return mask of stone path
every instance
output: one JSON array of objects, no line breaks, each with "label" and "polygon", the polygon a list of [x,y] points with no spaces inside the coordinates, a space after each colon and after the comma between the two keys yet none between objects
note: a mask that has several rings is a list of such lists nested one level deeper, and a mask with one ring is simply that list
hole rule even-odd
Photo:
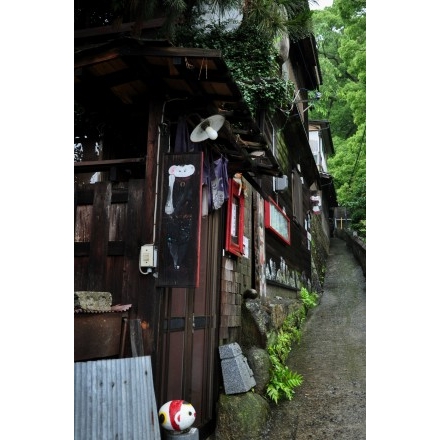
[{"label": "stone path", "polygon": [[366,281],[361,269],[343,241],[337,238],[332,238],[324,283],[324,291],[320,304],[310,312],[304,325],[301,344],[293,347],[289,357],[288,364],[291,369],[303,375],[305,382],[298,388],[292,401],[284,401],[274,405],[270,427],[266,440],[362,440],[366,438]]}]

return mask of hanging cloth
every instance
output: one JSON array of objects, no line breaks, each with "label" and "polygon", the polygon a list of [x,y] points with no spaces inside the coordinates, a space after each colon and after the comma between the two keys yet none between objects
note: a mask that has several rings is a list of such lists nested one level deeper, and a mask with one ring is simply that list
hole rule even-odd
[{"label": "hanging cloth", "polygon": [[227,167],[228,163],[228,159],[222,156],[216,160],[213,159],[211,150],[203,148],[203,143],[193,143],[190,139],[188,128],[185,117],[181,116],[178,120],[176,132],[176,136],[174,149],[174,153],[181,153],[199,151],[204,151],[202,183],[204,188],[203,195],[204,200],[203,205],[206,206],[208,212],[212,212],[212,210],[220,208],[229,197],[229,188]]},{"label": "hanging cloth", "polygon": [[227,158],[222,156],[218,159],[213,161],[212,165],[211,182],[212,204],[213,209],[219,209],[223,205],[224,201],[229,198],[229,188],[227,170],[227,166],[228,162]]},{"label": "hanging cloth", "polygon": [[180,116],[177,123],[175,143],[174,150],[175,153],[182,153],[189,152],[200,151],[200,146],[190,140],[190,138],[187,124],[185,116]]}]

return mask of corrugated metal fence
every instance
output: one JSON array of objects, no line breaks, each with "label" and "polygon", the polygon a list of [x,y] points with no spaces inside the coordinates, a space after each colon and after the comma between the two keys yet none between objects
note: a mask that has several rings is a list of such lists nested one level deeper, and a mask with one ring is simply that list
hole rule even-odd
[{"label": "corrugated metal fence", "polygon": [[74,424],[75,440],[160,440],[160,432],[156,400],[154,392],[151,359],[148,355],[139,357],[81,362],[75,363],[74,407],[75,415]]}]

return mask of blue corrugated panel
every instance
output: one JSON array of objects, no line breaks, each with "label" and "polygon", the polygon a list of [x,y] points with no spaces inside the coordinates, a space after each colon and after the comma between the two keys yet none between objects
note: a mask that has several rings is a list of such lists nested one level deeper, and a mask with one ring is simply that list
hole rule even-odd
[{"label": "blue corrugated panel", "polygon": [[160,432],[156,401],[154,390],[150,356],[143,356],[131,358],[102,360],[75,363],[74,405],[75,417],[74,422],[75,440],[160,440]]}]

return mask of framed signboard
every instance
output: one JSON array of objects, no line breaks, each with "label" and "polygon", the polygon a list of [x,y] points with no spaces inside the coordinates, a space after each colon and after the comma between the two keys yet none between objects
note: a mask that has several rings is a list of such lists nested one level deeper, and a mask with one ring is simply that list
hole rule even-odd
[{"label": "framed signboard", "polygon": [[265,201],[265,227],[283,241],[287,244],[290,244],[290,220],[280,207],[271,199],[269,201]]},{"label": "framed signboard", "polygon": [[201,212],[201,197],[203,153],[183,153],[181,154],[165,154],[163,164],[164,175],[161,194],[162,194],[160,206],[161,212],[161,227],[158,257],[159,271],[157,285],[168,287],[199,287]]},{"label": "framed signboard", "polygon": [[243,253],[244,217],[244,194],[239,184],[233,179],[231,179],[229,185],[229,196],[227,210],[226,244],[226,250],[231,253],[241,257]]}]

